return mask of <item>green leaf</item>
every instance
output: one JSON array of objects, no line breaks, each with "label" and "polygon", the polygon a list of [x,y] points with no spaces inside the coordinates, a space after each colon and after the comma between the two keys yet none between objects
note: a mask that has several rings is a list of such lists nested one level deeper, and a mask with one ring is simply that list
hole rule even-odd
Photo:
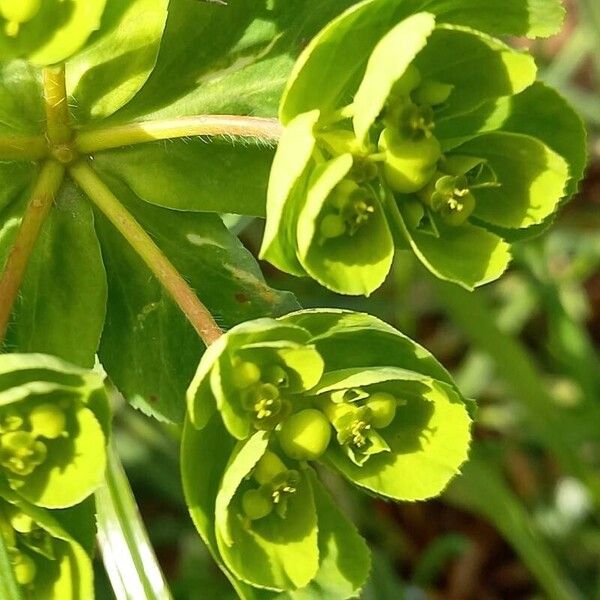
[{"label": "green leaf", "polygon": [[531,136],[538,139],[569,162],[569,173],[570,177],[565,194],[565,200],[576,191],[583,174],[587,160],[586,135],[581,119],[570,106],[556,91],[540,82],[536,82],[519,94],[482,105],[479,109],[471,113],[439,122],[435,133],[446,140],[446,148],[453,148],[461,143],[461,138],[470,138],[480,133],[498,130]]},{"label": "green leaf", "polygon": [[[0,132],[5,133],[13,133],[18,132],[28,134],[34,134],[41,133],[44,117],[43,95],[41,84],[41,78],[39,70],[24,60],[15,60],[8,62],[0,62]],[[2,164],[3,169],[8,165]]]},{"label": "green leaf", "polygon": [[75,98],[74,113],[77,120],[86,122],[102,119],[115,112],[133,98],[149,77],[155,64],[167,16],[168,0],[109,0],[103,15],[101,30],[91,38],[89,44],[69,61],[67,69],[67,90]]},{"label": "green leaf", "polygon": [[515,50],[493,38],[465,27],[438,25],[417,57],[415,63],[424,78],[443,82],[455,86],[446,104],[438,110],[439,118],[443,115],[460,114],[471,110],[490,98],[506,96],[520,92],[535,81],[536,67],[533,56]]},{"label": "green leaf", "polygon": [[394,243],[381,206],[376,203],[367,223],[360,228],[354,235],[345,235],[322,242],[319,229],[320,224],[328,209],[326,201],[336,186],[348,173],[352,165],[352,155],[346,154],[316,168],[309,182],[305,206],[300,211],[296,232],[299,258],[305,270],[321,284],[339,293],[369,295],[383,283],[391,267],[394,254]]},{"label": "green leaf", "polygon": [[325,23],[353,2],[353,0],[307,0],[294,6],[292,11],[287,4],[275,2],[266,7],[264,2],[230,2],[226,8],[214,3],[170,0],[169,15],[157,63],[148,82],[128,106],[117,113],[111,121],[120,122],[141,117],[165,118],[194,114],[246,114],[272,117],[276,115],[280,96],[293,63],[305,40],[309,40]]},{"label": "green leaf", "polygon": [[492,35],[510,34],[514,35],[549,36],[559,30],[564,12],[559,0],[368,0],[352,7],[326,26],[303,51],[295,65],[285,90],[280,109],[280,119],[285,124],[298,114],[318,108],[325,112],[350,101],[358,86],[369,56],[377,43],[394,25],[410,15],[424,10],[436,16],[436,22],[470,27]]},{"label": "green leaf", "polygon": [[[299,326],[311,332],[314,337],[310,341],[314,344],[325,361],[325,373],[358,367],[366,368],[386,365],[420,373],[456,388],[451,376],[430,352],[386,323],[371,315],[335,309],[308,309],[286,315],[281,321]],[[339,351],[340,347],[344,348],[344,352]]]},{"label": "green leaf", "polygon": [[364,143],[371,127],[382,110],[395,82],[403,75],[407,68],[427,43],[428,38],[434,30],[435,20],[434,16],[428,13],[418,13],[407,18],[391,29],[377,44],[370,55],[364,76],[354,98],[354,115],[353,122],[356,135],[359,141]]},{"label": "green leaf", "polygon": [[562,25],[565,11],[561,0],[433,0],[433,7],[427,7],[433,12],[440,15],[444,22],[461,25],[465,25],[495,35],[507,35],[524,36],[532,38],[539,37],[548,37],[559,32]]},{"label": "green leaf", "polygon": [[355,528],[342,513],[329,493],[318,480],[313,471],[308,470],[313,488],[316,507],[319,523],[319,548],[320,566],[314,578],[307,587],[289,593],[290,600],[342,600],[356,595],[364,584],[369,574],[370,566],[370,555],[367,545]]},{"label": "green leaf", "polygon": [[273,152],[270,148],[253,144],[226,144],[217,140],[209,143],[200,139],[171,141],[167,144],[158,142],[103,152],[96,157],[94,165],[97,169],[120,178],[141,198],[150,203],[179,210],[243,214],[247,215],[264,216],[266,188]]},{"label": "green leaf", "polygon": [[4,27],[0,28],[0,57],[3,61],[9,58],[26,56],[32,63],[39,65],[49,65],[61,62],[79,50],[95,30],[99,28],[106,0],[72,0],[67,3],[57,0],[42,1],[39,12],[29,21],[20,25],[17,36],[8,36]]},{"label": "green leaf", "polygon": [[219,553],[215,532],[215,503],[222,477],[235,444],[235,440],[226,431],[219,415],[213,415],[200,433],[187,419],[184,423],[181,445],[181,470],[184,493],[189,512],[197,530],[215,560],[237,590],[243,590],[244,584],[239,584],[224,565]]},{"label": "green leaf", "polygon": [[509,245],[496,235],[468,223],[454,227],[436,221],[439,237],[413,230],[409,231],[401,218],[398,222],[412,249],[426,268],[437,277],[460,284],[468,290],[497,279],[504,273],[511,259]]},{"label": "green leaf", "polygon": [[263,431],[259,432],[236,448],[226,469],[216,502],[216,537],[220,552],[227,567],[239,578],[255,586],[281,590],[303,587],[313,578],[318,569],[319,559],[317,532],[317,516],[311,483],[306,472],[302,471],[296,492],[289,497],[285,519],[274,513],[246,527],[240,514],[239,498],[235,494],[243,479],[255,465],[265,451],[268,441]]},{"label": "green leaf", "polygon": [[281,137],[272,167],[267,197],[266,208],[267,219],[259,257],[266,259],[279,268],[295,275],[302,276],[305,272],[296,255],[296,216],[304,201],[305,188],[308,169],[315,146],[313,129],[319,118],[319,111],[314,111],[298,116],[286,126]]},{"label": "green leaf", "polygon": [[[24,192],[29,190],[34,181],[37,170],[33,164],[21,162],[0,162],[0,217],[6,226],[11,220],[9,214],[10,208],[4,212],[3,211],[13,203],[18,204],[20,200],[25,196]],[[2,255],[2,248],[4,245],[4,238],[5,234],[0,234],[0,258]]]},{"label": "green leaf", "polygon": [[[382,37],[398,19],[394,21],[395,5],[399,3],[382,0],[368,0],[350,8],[337,18],[325,26],[311,41],[299,57],[289,78],[280,104],[279,117],[285,126],[297,115],[316,109],[326,113],[349,101],[351,95],[356,89],[363,74],[365,65],[372,50]],[[410,9],[404,10],[402,16],[408,16]]]},{"label": "green leaf", "polygon": [[57,355],[65,360],[87,367],[93,367],[104,321],[106,301],[106,279],[99,246],[94,229],[94,220],[91,208],[82,194],[71,184],[67,183],[62,189],[36,243],[36,247],[28,265],[19,300],[15,309],[14,317],[19,326],[10,329],[7,341],[7,346],[19,352],[40,352]]},{"label": "green leaf", "polygon": [[[119,389],[132,404],[161,419],[181,422],[185,409],[185,391],[192,378],[203,349],[197,334],[120,234],[102,217],[97,217],[97,230],[100,240],[109,283],[107,318],[99,353],[102,363]],[[217,215],[176,211],[153,206],[142,201],[119,181],[105,177],[109,186],[146,229],[177,268],[188,276],[189,281],[221,326],[228,328],[240,322],[263,315],[284,313],[297,306],[291,294],[276,291],[267,286],[253,257],[225,227]]]},{"label": "green leaf", "polygon": [[20,587],[16,581],[14,571],[11,562],[7,542],[4,531],[0,531],[0,590],[2,597],[6,600],[22,600],[22,596]]},{"label": "green leaf", "polygon": [[492,187],[473,190],[477,201],[473,216],[486,223],[506,228],[524,228],[538,224],[556,211],[561,199],[564,195],[567,182],[569,178],[568,165],[563,158],[541,142],[529,136],[500,132],[495,132],[482,135],[456,148],[456,153],[480,157],[487,160],[498,178],[501,187]]},{"label": "green leaf", "polygon": [[[373,455],[360,467],[349,459],[339,446],[331,445],[324,459],[352,482],[377,494],[397,500],[422,500],[440,493],[450,480],[457,474],[462,463],[466,460],[470,441],[470,419],[463,401],[450,386],[432,380],[425,386],[424,381],[417,383],[404,382],[400,385],[390,386],[389,390],[404,390],[403,395],[397,394],[398,398],[406,399],[406,404],[398,406],[395,419],[391,425],[379,431],[390,447],[390,451]],[[381,379],[391,377],[393,370],[380,374]],[[354,384],[360,380],[360,375],[353,379]],[[388,385],[394,382],[390,379]]]}]

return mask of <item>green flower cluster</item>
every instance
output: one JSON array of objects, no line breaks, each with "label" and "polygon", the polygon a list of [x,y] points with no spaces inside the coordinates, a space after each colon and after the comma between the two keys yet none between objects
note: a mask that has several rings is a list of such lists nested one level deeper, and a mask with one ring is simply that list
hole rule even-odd
[{"label": "green flower cluster", "polygon": [[45,600],[52,598],[67,600],[78,598],[91,598],[93,593],[93,576],[91,562],[86,551],[47,510],[41,509],[22,500],[8,488],[0,485],[0,530],[14,573],[16,582],[20,585],[22,597],[28,600]]},{"label": "green flower cluster", "polygon": [[[395,249],[411,250],[434,275],[470,288],[498,278],[510,263],[509,241],[535,234],[552,219],[562,200],[574,191],[584,160],[585,147],[581,124],[571,110],[555,92],[535,82],[536,68],[532,57],[468,26],[446,24],[433,13],[444,3],[428,3],[428,12],[411,13],[399,2],[368,0],[348,10],[322,30],[299,57],[281,102],[280,119],[285,127],[272,168],[267,203],[267,222],[261,255],[283,270],[301,276],[307,274],[335,292],[368,295],[381,285],[390,269]],[[571,121],[569,133],[550,113],[556,112]],[[544,113],[534,120],[530,119],[544,105]]]},{"label": "green flower cluster", "polygon": [[332,310],[305,310],[281,318],[250,321],[232,329],[206,350],[188,393],[189,422],[185,426],[182,453],[182,472],[187,501],[198,529],[217,559],[236,584],[286,591],[321,585],[321,581],[333,576],[338,580],[338,589],[331,598],[346,598],[357,592],[368,574],[368,554],[363,541],[334,505],[308,462],[320,461],[371,493],[397,500],[419,500],[438,494],[456,473],[467,455],[470,438],[470,419],[468,405],[443,367],[425,350],[399,332],[370,315]]},{"label": "green flower cluster", "polygon": [[[107,396],[102,375],[68,364],[57,358],[40,354],[0,354],[0,531],[24,598],[41,599],[59,598],[63,600],[93,597],[93,583],[91,561],[92,547],[83,549],[59,523],[62,518],[75,527],[78,540],[85,529],[93,529],[93,504],[86,500],[103,481],[110,416]],[[44,509],[63,509],[56,514]]]}]

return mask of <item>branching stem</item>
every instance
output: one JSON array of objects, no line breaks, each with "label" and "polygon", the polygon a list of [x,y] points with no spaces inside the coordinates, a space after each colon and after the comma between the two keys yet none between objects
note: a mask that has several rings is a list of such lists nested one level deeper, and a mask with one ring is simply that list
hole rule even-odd
[{"label": "branching stem", "polygon": [[208,310],[185,280],[148,234],[86,162],[81,161],[70,167],[70,174],[90,199],[102,212],[124,237],[145,263],[182,311],[205,343],[209,345],[223,333]]},{"label": "branching stem", "polygon": [[0,344],[4,339],[12,310],[16,299],[30,258],[43,224],[51,208],[60,187],[64,173],[64,167],[57,162],[50,160],[43,165],[33,190],[3,272],[0,278]]},{"label": "branching stem", "polygon": [[48,148],[46,140],[42,135],[35,136],[33,135],[2,135],[0,138],[0,160],[16,160],[35,161],[45,158],[48,154]]},{"label": "branching stem", "polygon": [[84,131],[80,131],[75,138],[75,144],[78,151],[84,154],[89,154],[97,151],[160,140],[197,136],[235,136],[253,138],[266,141],[275,141],[279,139],[282,129],[277,119],[230,115],[201,115],[197,116],[150,121]]},{"label": "branching stem", "polygon": [[57,66],[47,67],[43,71],[44,96],[46,116],[46,128],[48,141],[54,145],[59,145],[68,143],[72,137],[72,132],[69,121],[69,110],[66,90],[65,73],[65,66],[62,64]]}]

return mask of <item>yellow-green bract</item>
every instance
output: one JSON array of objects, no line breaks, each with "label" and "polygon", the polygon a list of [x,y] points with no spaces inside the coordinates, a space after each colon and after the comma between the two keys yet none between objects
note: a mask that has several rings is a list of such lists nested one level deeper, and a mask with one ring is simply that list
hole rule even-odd
[{"label": "yellow-green bract", "polygon": [[186,497],[194,522],[215,557],[243,597],[254,597],[253,587],[300,595],[326,586],[323,598],[340,599],[354,595],[362,585],[368,572],[367,552],[361,538],[333,505],[308,462],[315,460],[331,466],[354,484],[382,497],[398,500],[420,500],[439,494],[466,459],[470,440],[470,408],[447,372],[426,350],[390,326],[369,315],[336,310],[319,309],[301,311],[276,319],[257,319],[231,329],[206,351],[188,393],[189,418],[183,433],[182,472]]},{"label": "yellow-green bract", "polygon": [[105,450],[109,432],[109,406],[102,375],[69,364],[57,358],[40,354],[1,354],[0,359],[0,471],[3,479],[16,495],[35,505],[50,508],[65,508],[79,503],[92,493],[103,481],[106,458]]},{"label": "yellow-green bract", "polygon": [[348,294],[370,294],[382,284],[389,271],[395,250],[411,250],[434,275],[470,289],[500,277],[510,262],[510,241],[535,235],[553,219],[561,203],[575,191],[585,163],[584,133],[580,120],[556,92],[535,82],[536,68],[532,57],[473,27],[468,9],[462,24],[459,17],[447,23],[447,2],[427,2],[427,12],[418,12],[419,2],[368,0],[349,9],[320,32],[299,57],[280,104],[280,119],[285,127],[273,164],[267,200],[267,221],[261,254],[279,268],[297,275],[309,275],[331,290]]}]

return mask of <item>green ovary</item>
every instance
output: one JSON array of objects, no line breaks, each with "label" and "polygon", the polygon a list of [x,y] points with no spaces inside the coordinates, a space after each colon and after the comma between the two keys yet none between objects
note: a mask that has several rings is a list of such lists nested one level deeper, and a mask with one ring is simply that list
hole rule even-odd
[{"label": "green ovary", "polygon": [[0,13],[7,22],[5,25],[5,33],[10,37],[16,37],[19,32],[21,24],[29,21],[37,15],[41,7],[41,0],[0,0]]},{"label": "green ovary", "polygon": [[54,404],[49,403],[45,403],[39,405],[32,409],[29,415],[29,419],[32,434],[36,436],[44,437],[48,439],[55,439],[63,435],[66,431],[66,417],[64,411]]},{"label": "green ovary", "polygon": [[315,460],[323,454],[329,445],[331,434],[331,429],[329,421],[321,411],[314,409],[306,409],[293,414],[284,421],[279,432],[279,439],[282,449],[288,457],[297,460]]}]

